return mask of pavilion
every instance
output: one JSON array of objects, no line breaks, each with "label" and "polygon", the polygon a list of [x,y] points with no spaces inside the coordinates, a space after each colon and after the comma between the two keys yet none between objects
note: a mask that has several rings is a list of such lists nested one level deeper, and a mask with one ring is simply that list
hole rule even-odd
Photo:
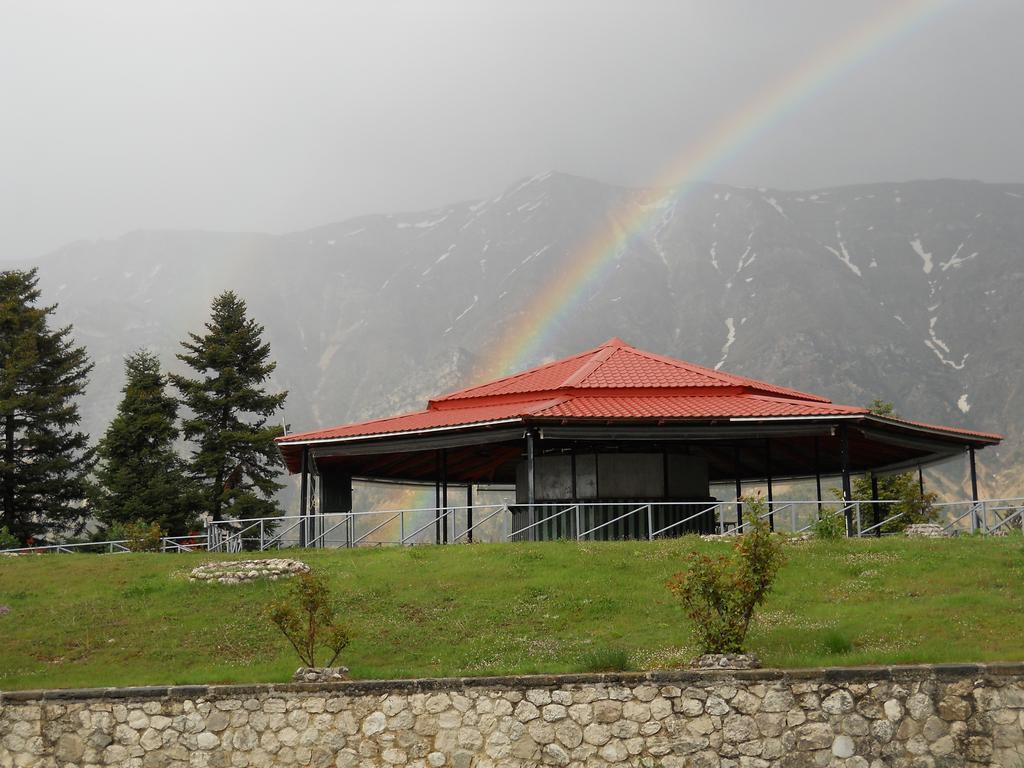
[{"label": "pavilion", "polygon": [[[301,473],[301,515],[309,510],[309,473],[319,476],[319,513],[351,512],[353,480],[433,485],[440,520],[453,487],[466,491],[466,522],[472,535],[473,487],[514,486],[513,527],[526,532],[520,538],[549,539],[589,532],[589,538],[644,538],[662,533],[713,532],[718,524],[711,485],[729,482],[739,500],[744,482],[766,485],[770,504],[773,482],[814,479],[820,503],[822,476],[840,477],[844,498],[851,500],[851,474],[871,473],[872,477],[915,469],[968,453],[973,497],[978,498],[975,450],[1000,443],[1001,436],[877,415],[862,407],[833,404],[829,399],[642,351],[614,338],[596,348],[500,379],[436,397],[422,411],[341,426],[285,435],[277,441],[290,473]],[[547,515],[556,505],[574,505],[574,515]],[[448,540],[448,524],[436,525],[436,541]],[[646,504],[646,514],[623,514],[638,503]],[[734,523],[742,524],[742,507],[737,502]]]}]

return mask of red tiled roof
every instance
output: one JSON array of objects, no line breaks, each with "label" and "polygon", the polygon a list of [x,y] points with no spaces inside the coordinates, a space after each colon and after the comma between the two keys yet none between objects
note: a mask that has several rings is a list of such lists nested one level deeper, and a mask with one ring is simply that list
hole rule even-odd
[{"label": "red tiled roof", "polygon": [[[498,380],[460,390],[430,401],[427,410],[336,427],[286,435],[277,439],[280,444],[365,437],[446,428],[468,427],[506,420],[614,420],[705,420],[739,418],[781,418],[835,416],[870,416],[866,408],[833,404],[826,398],[764,383],[638,350],[615,338],[600,347]],[[890,419],[894,423],[993,440],[1002,439],[997,435]]]},{"label": "red tiled roof", "polygon": [[588,396],[568,398],[533,415],[547,417],[589,418],[672,419],[803,416],[866,414],[867,409],[807,401],[801,401],[747,394],[734,395],[706,396],[664,396],[614,397]]},{"label": "red tiled roof", "polygon": [[826,398],[711,369],[636,349],[615,338],[594,349],[491,382],[467,388],[436,398],[430,402],[436,402],[564,389],[637,388],[726,388],[741,387],[748,390],[828,403]]}]

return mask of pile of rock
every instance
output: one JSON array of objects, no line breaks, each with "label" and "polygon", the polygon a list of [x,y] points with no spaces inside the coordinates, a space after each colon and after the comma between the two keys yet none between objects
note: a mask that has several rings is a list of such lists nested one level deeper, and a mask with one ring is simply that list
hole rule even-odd
[{"label": "pile of rock", "polygon": [[905,530],[905,535],[909,537],[934,538],[946,537],[948,534],[941,525],[933,523],[921,523],[919,524],[910,524]]},{"label": "pile of rock", "polygon": [[282,558],[217,562],[204,564],[192,569],[189,581],[215,582],[223,584],[234,584],[264,579],[276,580],[280,578],[310,571],[309,565],[297,560]]},{"label": "pile of rock", "polygon": [[301,667],[297,669],[292,678],[293,682],[318,683],[336,682],[349,679],[349,668],[342,666],[337,667]]},{"label": "pile of rock", "polygon": [[690,666],[694,669],[724,669],[728,670],[749,669],[756,669],[761,667],[761,662],[756,654],[748,653],[733,653],[731,654],[705,654],[693,660]]}]

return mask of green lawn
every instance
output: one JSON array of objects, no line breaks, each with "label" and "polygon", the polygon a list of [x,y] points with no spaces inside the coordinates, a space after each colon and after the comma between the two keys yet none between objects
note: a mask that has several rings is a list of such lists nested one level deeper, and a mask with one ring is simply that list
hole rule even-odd
[{"label": "green lawn", "polygon": [[[632,669],[683,666],[694,654],[686,619],[663,585],[691,547],[723,552],[728,545],[691,539],[657,542],[511,544],[300,552],[296,555],[329,575],[354,637],[342,659],[359,678],[586,671],[594,656],[627,658]],[[262,605],[289,588],[285,581],[235,585],[189,583],[188,570],[211,555],[136,554],[132,555],[50,555],[0,559],[0,603],[11,610],[0,618],[0,689],[188,683],[285,681],[298,664],[286,643],[261,616]],[[1024,539],[1018,537],[810,542],[790,545],[777,587],[756,621],[748,644],[771,667],[881,663],[1024,660]]]}]

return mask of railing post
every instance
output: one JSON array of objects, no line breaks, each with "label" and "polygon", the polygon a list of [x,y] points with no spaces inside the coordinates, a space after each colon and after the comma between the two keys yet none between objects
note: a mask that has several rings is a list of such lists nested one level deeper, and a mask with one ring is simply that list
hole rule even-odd
[{"label": "railing post", "polygon": [[652,541],[654,537],[653,534],[653,518],[652,505],[648,503],[647,508],[648,538],[649,541]]},{"label": "railing post", "polygon": [[581,509],[580,504],[577,503],[575,506],[575,536],[576,540],[579,540],[582,529],[581,520]]},{"label": "railing post", "polygon": [[400,537],[399,546],[404,545],[405,535],[405,512],[403,509],[400,514]]}]

